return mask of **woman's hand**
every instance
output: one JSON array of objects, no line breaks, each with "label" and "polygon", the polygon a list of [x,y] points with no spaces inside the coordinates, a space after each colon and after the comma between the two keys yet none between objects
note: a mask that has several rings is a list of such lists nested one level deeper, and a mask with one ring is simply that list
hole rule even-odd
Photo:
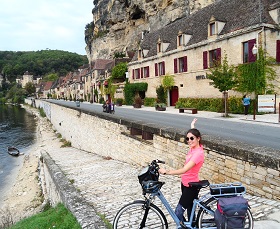
[{"label": "woman's hand", "polygon": [[192,122],[191,123],[191,128],[194,129],[195,128],[195,124],[197,120],[197,118],[194,118]]},{"label": "woman's hand", "polygon": [[164,176],[167,172],[167,170],[163,168],[161,168],[157,171],[161,174],[164,174]]}]

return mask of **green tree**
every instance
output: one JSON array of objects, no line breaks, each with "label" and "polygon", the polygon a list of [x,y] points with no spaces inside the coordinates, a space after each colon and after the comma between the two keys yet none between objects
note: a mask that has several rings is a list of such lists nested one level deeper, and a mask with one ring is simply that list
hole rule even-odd
[{"label": "green tree", "polygon": [[115,79],[121,79],[125,80],[126,75],[124,74],[126,73],[128,69],[127,67],[127,63],[125,62],[117,64],[114,68],[113,66],[112,73],[112,78]]},{"label": "green tree", "polygon": [[29,82],[27,83],[26,84],[24,88],[26,91],[27,95],[31,95],[35,93],[36,92],[36,88],[34,84],[35,83]]},{"label": "green tree", "polygon": [[260,94],[264,94],[269,91],[270,93],[274,93],[274,86],[273,82],[276,78],[276,72],[273,66],[276,60],[266,55],[263,49],[259,47],[256,61],[251,63],[241,64],[237,67],[238,73],[236,90],[240,92],[247,93],[256,93],[256,95]]},{"label": "green tree", "polygon": [[56,73],[52,73],[47,75],[43,78],[44,83],[45,82],[52,81],[52,82],[56,81],[59,77]]},{"label": "green tree", "polygon": [[235,66],[231,65],[228,64],[227,56],[226,53],[221,64],[218,60],[216,63],[214,67],[210,68],[210,72],[211,73],[206,76],[214,83],[212,85],[216,88],[221,92],[223,92],[224,98],[225,112],[224,116],[228,116],[227,111],[227,100],[226,95],[228,90],[230,90],[234,88],[236,84],[235,77],[236,79],[236,75]]}]

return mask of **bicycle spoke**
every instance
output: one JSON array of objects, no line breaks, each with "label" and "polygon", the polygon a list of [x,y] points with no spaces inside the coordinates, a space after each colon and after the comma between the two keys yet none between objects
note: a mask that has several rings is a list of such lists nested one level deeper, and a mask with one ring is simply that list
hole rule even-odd
[{"label": "bicycle spoke", "polygon": [[159,209],[153,205],[152,204],[150,208],[146,219],[144,223],[145,224],[142,228],[141,223],[143,223],[143,219],[145,214],[145,211],[144,202],[141,202],[137,203],[133,203],[126,206],[122,209],[120,210],[115,219],[114,224],[114,228],[116,229],[127,228],[131,228],[136,229],[134,228],[153,229],[163,229],[167,228],[167,223],[165,218],[163,214],[161,213]]}]

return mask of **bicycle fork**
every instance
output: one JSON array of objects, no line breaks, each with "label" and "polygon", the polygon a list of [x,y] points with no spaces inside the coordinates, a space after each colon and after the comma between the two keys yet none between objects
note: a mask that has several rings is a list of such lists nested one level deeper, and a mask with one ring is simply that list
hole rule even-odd
[{"label": "bicycle fork", "polygon": [[150,205],[151,201],[150,199],[146,199],[146,202],[144,206],[145,208],[145,212],[143,218],[139,227],[139,229],[143,229],[145,226],[146,220],[150,209]]}]

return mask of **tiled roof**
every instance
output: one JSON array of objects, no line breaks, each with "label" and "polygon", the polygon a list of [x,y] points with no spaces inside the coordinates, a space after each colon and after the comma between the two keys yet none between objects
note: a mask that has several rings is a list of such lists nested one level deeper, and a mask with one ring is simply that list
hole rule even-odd
[{"label": "tiled roof", "polygon": [[[225,26],[219,35],[227,34],[231,32],[249,27],[260,23],[259,5],[257,0],[220,0],[186,17],[177,20],[159,30],[146,34],[141,45],[141,49],[148,49],[149,51],[146,57],[154,56],[157,54],[156,45],[159,38],[164,42],[171,43],[166,51],[174,50],[177,49],[177,36],[179,31],[192,36],[187,46],[195,44],[208,39],[208,25],[212,16],[218,21],[225,22]],[[262,13],[262,23],[276,25],[268,11],[269,7],[277,5],[280,0],[260,0],[262,3],[263,12]],[[133,60],[136,60],[138,54],[135,54]]]},{"label": "tiled roof", "polygon": [[44,85],[44,90],[47,91],[45,90],[50,90],[52,86],[53,82],[49,81],[45,83],[47,84]]},{"label": "tiled roof", "polygon": [[92,68],[95,70],[104,70],[108,69],[106,67],[111,65],[107,65],[114,62],[114,60],[102,59],[97,59],[93,61],[92,64]]}]

